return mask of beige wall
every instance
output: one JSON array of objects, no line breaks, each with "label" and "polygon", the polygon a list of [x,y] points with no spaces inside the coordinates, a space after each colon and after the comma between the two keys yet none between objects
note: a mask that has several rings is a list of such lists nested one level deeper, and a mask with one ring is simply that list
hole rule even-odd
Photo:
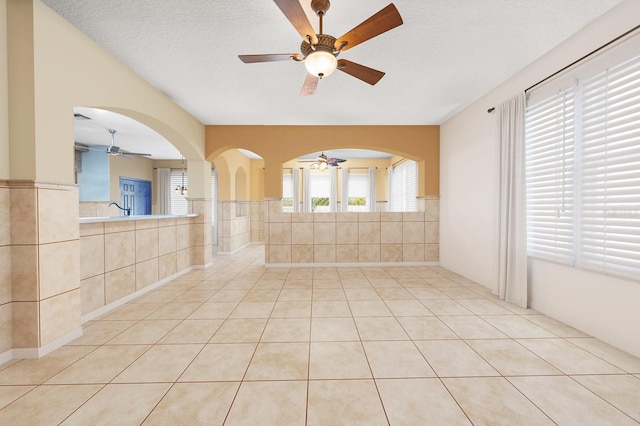
[{"label": "beige wall", "polygon": [[35,140],[35,126],[34,65],[33,6],[29,1],[20,2],[13,0],[7,0],[7,57],[9,66],[7,74],[10,82],[8,93],[8,103],[11,113],[9,117],[9,145],[10,162],[13,166],[9,177],[15,179],[35,179],[36,173]]},{"label": "beige wall", "polygon": [[[221,153],[215,160],[214,163],[218,172],[218,200],[234,200],[245,201],[251,199],[251,189],[249,186],[252,182],[251,172],[256,171],[252,166],[259,168],[259,163],[254,163],[247,157],[235,149],[231,149]],[[236,188],[236,177],[240,169],[246,178],[246,184],[243,191]]]},{"label": "beige wall", "polygon": [[251,185],[250,190],[250,201],[260,201],[264,200],[264,160],[251,160],[250,163]]},{"label": "beige wall", "polygon": [[[110,110],[136,119],[161,134],[182,152],[189,161],[190,186],[191,209],[200,215],[192,222],[191,236],[191,264],[206,265],[211,261],[209,182],[210,164],[204,160],[204,126],[193,117],[38,0],[0,0],[0,179],[4,179],[0,203],[10,207],[8,220],[6,207],[0,211],[3,225],[0,229],[0,302],[0,350],[13,348],[0,356],[30,357],[43,355],[80,335],[80,265],[78,211],[78,190],[74,183],[73,107],[84,106]],[[7,292],[7,271],[10,271],[11,303],[5,303]],[[6,245],[7,235],[11,235],[10,245]]]},{"label": "beige wall", "polygon": [[[498,107],[501,103],[637,25],[640,14],[640,0],[626,0],[588,26],[442,125],[441,220],[441,262],[444,267],[497,291],[498,281],[498,229],[499,113],[487,114],[488,107]],[[637,302],[640,298],[640,284],[636,282],[532,259],[530,263],[530,303],[533,308],[636,355],[640,356],[640,313]]]},{"label": "beige wall", "polygon": [[0,179],[9,179],[10,175],[10,170],[9,166],[10,162],[9,153],[9,121],[8,112],[9,108],[8,95],[8,74],[7,51],[7,19],[6,0],[0,0]]},{"label": "beige wall", "polygon": [[265,173],[264,194],[266,198],[282,196],[282,164],[307,153],[331,149],[348,148],[369,149],[391,153],[417,161],[420,169],[418,195],[422,196],[426,195],[435,196],[439,195],[439,173],[440,131],[439,126],[206,126],[206,157],[215,162],[221,153],[234,148],[243,148],[255,152],[265,160]]},{"label": "beige wall", "polygon": [[154,162],[150,159],[142,157],[132,157],[110,156],[109,160],[110,172],[110,201],[120,202],[120,194],[119,177],[125,177],[149,181],[154,182]]},{"label": "beige wall", "polygon": [[10,125],[12,145],[11,159],[14,166],[10,178],[73,183],[73,150],[69,149],[73,143],[73,107],[80,106],[103,108],[129,116],[147,125],[165,137],[189,158],[204,159],[204,126],[141,78],[48,8],[37,0],[9,0],[9,10],[13,11],[9,22],[10,46],[9,57],[13,60],[9,75],[11,80],[10,107],[12,112]]}]

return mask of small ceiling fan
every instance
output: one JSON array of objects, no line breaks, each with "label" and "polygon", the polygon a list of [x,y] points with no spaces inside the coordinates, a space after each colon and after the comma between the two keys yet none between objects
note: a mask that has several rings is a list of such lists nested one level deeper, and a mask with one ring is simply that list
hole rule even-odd
[{"label": "small ceiling fan", "polygon": [[90,150],[99,151],[112,155],[117,156],[121,156],[125,157],[130,156],[152,156],[148,153],[142,153],[123,151],[120,147],[115,145],[115,133],[118,132],[114,129],[107,129],[111,136],[111,144],[104,149],[100,149],[94,148],[88,145],[76,143],[75,144],[76,149],[80,151]]},{"label": "small ceiling fan", "polygon": [[120,147],[115,145],[115,141],[114,141],[116,130],[114,129],[107,129],[111,135],[111,144],[107,147],[106,152],[111,155],[128,156],[152,156],[148,153],[139,153],[135,152],[121,151]]},{"label": "small ceiling fan", "polygon": [[330,166],[334,167],[338,167],[338,164],[346,161],[345,159],[335,158],[329,158],[322,152],[316,159],[312,160],[299,160],[299,162],[312,162],[310,169],[326,170]]},{"label": "small ceiling fan", "polygon": [[307,18],[299,0],[273,0],[302,37],[303,41],[300,48],[302,53],[245,55],[238,56],[245,63],[267,62],[288,60],[292,59],[297,62],[304,62],[308,72],[300,96],[311,95],[315,93],[319,80],[329,75],[337,69],[374,86],[386,73],[343,59],[336,59],[340,53],[396,27],[403,23],[402,19],[393,2],[339,38],[323,33],[323,19],[330,6],[330,0],[311,0],[311,7],[319,18],[319,31],[317,35]]}]

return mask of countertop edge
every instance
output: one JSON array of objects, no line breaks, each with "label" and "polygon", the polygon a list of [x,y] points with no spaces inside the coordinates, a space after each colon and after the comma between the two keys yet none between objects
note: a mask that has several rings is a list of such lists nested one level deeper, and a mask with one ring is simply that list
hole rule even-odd
[{"label": "countertop edge", "polygon": [[88,223],[111,222],[131,221],[166,219],[172,219],[189,218],[198,217],[198,214],[189,214],[185,215],[151,215],[129,216],[121,216],[99,217],[83,217],[79,218],[79,224]]}]

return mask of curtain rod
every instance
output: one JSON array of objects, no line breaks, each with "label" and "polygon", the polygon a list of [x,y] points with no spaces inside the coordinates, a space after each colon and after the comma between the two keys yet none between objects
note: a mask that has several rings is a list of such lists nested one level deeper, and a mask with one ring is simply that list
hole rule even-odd
[{"label": "curtain rod", "polygon": [[637,25],[624,33],[592,51],[557,71],[544,78],[526,89],[525,88],[525,93],[559,74],[594,54],[616,42],[632,33],[640,28],[640,25]]},{"label": "curtain rod", "polygon": [[397,164],[405,160],[408,160],[404,157],[399,160],[390,165],[392,167],[393,167]]},{"label": "curtain rod", "polygon": [[[598,52],[632,33],[640,28],[640,25],[638,25],[618,36],[601,46],[597,48],[562,68],[551,74],[524,90],[525,94],[526,93],[534,88],[547,81],[584,60],[590,56]],[[492,107],[487,110],[487,113],[491,113],[495,111],[496,107]]]}]

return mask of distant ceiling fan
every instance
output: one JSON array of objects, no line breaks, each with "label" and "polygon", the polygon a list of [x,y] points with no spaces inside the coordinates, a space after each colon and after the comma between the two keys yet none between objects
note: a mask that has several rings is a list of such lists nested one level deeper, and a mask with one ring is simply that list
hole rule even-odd
[{"label": "distant ceiling fan", "polygon": [[330,166],[334,167],[338,167],[338,164],[346,161],[345,159],[335,158],[328,158],[323,152],[314,160],[299,160],[299,162],[312,162],[310,169],[325,170]]},{"label": "distant ceiling fan", "polygon": [[128,156],[152,156],[148,153],[142,153],[123,151],[120,147],[115,145],[115,133],[118,132],[114,129],[107,129],[111,136],[111,144],[105,148],[106,150],[102,149],[92,148],[88,145],[76,143],[75,146],[77,150],[81,151],[85,150],[89,150],[100,151],[111,155],[127,157]]},{"label": "distant ceiling fan", "polygon": [[339,38],[323,33],[323,19],[330,6],[330,0],[311,0],[311,7],[319,18],[319,34],[316,34],[307,18],[299,0],[273,0],[302,37],[303,41],[300,48],[301,53],[248,55],[238,55],[244,63],[250,63],[280,61],[292,59],[298,62],[304,62],[308,73],[301,92],[301,96],[314,94],[319,80],[329,75],[337,69],[368,83],[374,86],[386,73],[343,59],[336,59],[340,53],[396,27],[404,23],[393,2]]}]

